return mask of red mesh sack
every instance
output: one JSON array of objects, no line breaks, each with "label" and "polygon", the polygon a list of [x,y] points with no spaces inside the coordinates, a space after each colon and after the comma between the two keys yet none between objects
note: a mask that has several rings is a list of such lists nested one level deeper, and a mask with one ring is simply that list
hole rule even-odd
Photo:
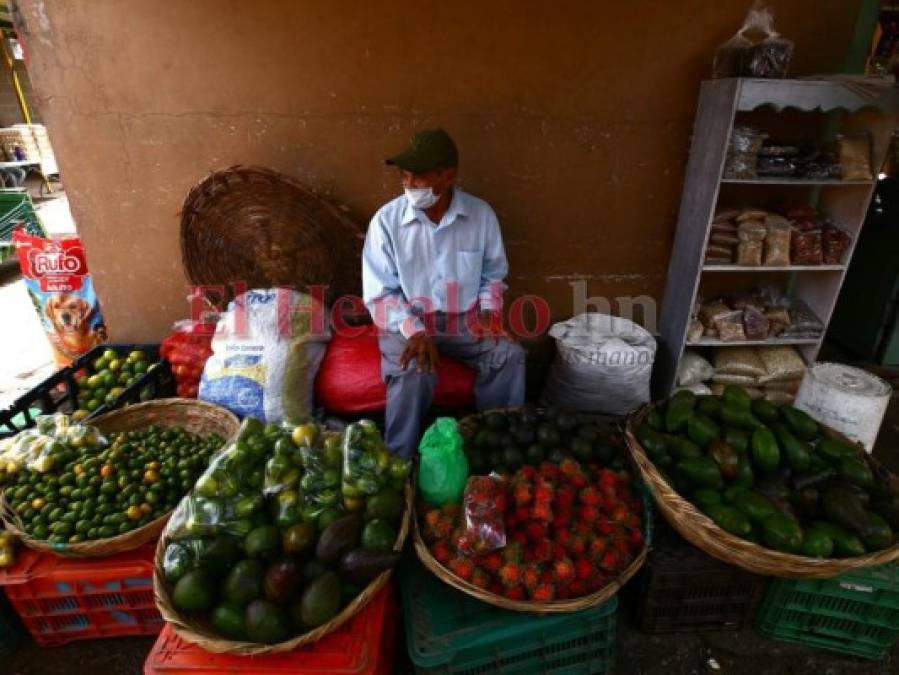
[{"label": "red mesh sack", "polygon": [[184,398],[196,398],[200,379],[205,363],[212,353],[211,342],[215,328],[215,324],[187,320],[177,322],[172,331],[160,344],[160,356],[169,362],[177,384],[177,396]]},{"label": "red mesh sack", "polygon": [[[381,377],[379,348],[376,328],[370,325],[364,334],[356,337],[335,334],[330,341],[315,381],[316,405],[336,414],[364,413],[382,411],[386,404],[386,387]],[[442,355],[437,368],[437,383],[434,394],[433,405],[448,408],[473,408],[475,372],[456,361]]]}]

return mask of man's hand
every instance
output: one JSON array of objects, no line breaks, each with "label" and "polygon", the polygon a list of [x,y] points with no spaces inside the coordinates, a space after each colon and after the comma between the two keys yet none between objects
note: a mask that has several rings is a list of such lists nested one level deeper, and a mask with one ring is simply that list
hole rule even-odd
[{"label": "man's hand", "polygon": [[412,359],[416,360],[418,372],[436,372],[436,368],[439,361],[439,354],[435,344],[428,334],[423,331],[412,336],[408,339],[406,347],[400,358],[400,365],[404,371]]},{"label": "man's hand", "polygon": [[477,315],[477,320],[474,326],[472,326],[472,333],[476,336],[482,338],[493,338],[495,343],[498,343],[500,339],[512,340],[511,336],[505,331],[502,325],[502,316],[499,311],[489,310],[480,310]]}]

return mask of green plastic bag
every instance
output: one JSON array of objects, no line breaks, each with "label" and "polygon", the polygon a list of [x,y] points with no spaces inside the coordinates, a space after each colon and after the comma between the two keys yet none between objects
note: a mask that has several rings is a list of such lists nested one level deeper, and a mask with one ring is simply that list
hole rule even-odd
[{"label": "green plastic bag", "polygon": [[433,506],[441,506],[447,503],[461,503],[463,493],[468,475],[468,462],[463,450],[463,439],[459,432],[456,419],[443,417],[438,419],[425,431],[419,446],[420,457],[418,487],[426,502]]}]

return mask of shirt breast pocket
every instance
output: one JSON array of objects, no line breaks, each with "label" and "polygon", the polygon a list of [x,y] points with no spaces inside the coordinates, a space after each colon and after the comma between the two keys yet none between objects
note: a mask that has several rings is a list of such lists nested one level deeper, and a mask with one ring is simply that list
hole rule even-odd
[{"label": "shirt breast pocket", "polygon": [[459,285],[463,311],[475,300],[480,286],[483,256],[483,250],[461,250],[456,252],[456,279]]}]

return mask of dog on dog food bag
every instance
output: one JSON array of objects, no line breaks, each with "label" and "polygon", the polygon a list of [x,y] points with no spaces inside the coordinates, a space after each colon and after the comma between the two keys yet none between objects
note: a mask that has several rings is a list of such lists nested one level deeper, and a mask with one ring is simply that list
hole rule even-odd
[{"label": "dog on dog food bag", "polygon": [[68,365],[78,356],[106,340],[106,328],[88,269],[83,244],[78,236],[69,236],[59,239],[49,239],[29,234],[19,227],[13,235],[22,274],[27,288],[53,348],[56,364],[61,367]]}]

